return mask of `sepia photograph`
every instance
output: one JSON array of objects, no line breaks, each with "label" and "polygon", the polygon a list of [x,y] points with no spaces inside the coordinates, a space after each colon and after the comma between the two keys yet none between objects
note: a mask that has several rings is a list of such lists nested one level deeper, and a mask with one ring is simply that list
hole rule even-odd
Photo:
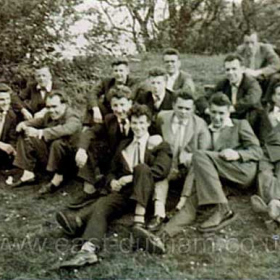
[{"label": "sepia photograph", "polygon": [[2,222],[0,228],[0,279],[15,280],[40,279],[174,279],[280,279],[280,5],[280,0],[0,0],[0,215]]}]

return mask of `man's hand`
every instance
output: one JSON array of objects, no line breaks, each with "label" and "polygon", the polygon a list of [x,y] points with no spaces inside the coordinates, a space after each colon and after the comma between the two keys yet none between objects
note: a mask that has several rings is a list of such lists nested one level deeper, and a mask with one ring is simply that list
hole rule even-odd
[{"label": "man's hand", "polygon": [[183,164],[187,167],[190,167],[192,160],[192,153],[189,153],[183,150],[180,154],[179,157],[179,164]]},{"label": "man's hand", "polygon": [[36,113],[35,112],[34,118],[43,118],[46,113],[47,113],[48,109],[47,108],[43,108],[42,110]]},{"label": "man's hand", "polygon": [[133,175],[125,175],[127,176],[123,176],[118,180],[121,185],[122,186],[128,185],[127,184],[132,182],[133,180]]},{"label": "man's hand", "polygon": [[76,154],[75,158],[76,164],[78,168],[82,168],[86,163],[88,158],[88,156],[85,149],[79,148]]},{"label": "man's hand", "polygon": [[39,138],[40,134],[40,130],[32,127],[27,127],[26,126],[25,131],[26,136],[30,137]]},{"label": "man's hand", "polygon": [[16,133],[17,131],[18,133],[26,130],[27,126],[25,123],[26,122],[21,122],[17,125],[16,129]]},{"label": "man's hand", "polygon": [[13,155],[14,156],[16,155],[16,151],[13,146],[7,143],[1,142],[0,143],[0,150],[4,151],[5,152],[9,155]]},{"label": "man's hand", "polygon": [[176,209],[181,210],[185,204],[187,200],[187,197],[185,196],[181,196],[179,201],[176,207]]},{"label": "man's hand", "polygon": [[121,190],[122,186],[120,182],[118,181],[120,180],[117,180],[113,179],[110,184],[111,188],[112,191],[115,192],[119,192]]},{"label": "man's hand", "polygon": [[220,157],[227,161],[235,161],[239,159],[240,157],[239,153],[236,151],[232,149],[225,149],[219,153]]},{"label": "man's hand", "polygon": [[29,120],[33,118],[32,114],[26,109],[24,107],[21,111],[22,114],[25,120]]},{"label": "man's hand", "polygon": [[103,118],[100,110],[99,107],[94,107],[92,108],[93,112],[93,119],[95,123],[103,123]]}]

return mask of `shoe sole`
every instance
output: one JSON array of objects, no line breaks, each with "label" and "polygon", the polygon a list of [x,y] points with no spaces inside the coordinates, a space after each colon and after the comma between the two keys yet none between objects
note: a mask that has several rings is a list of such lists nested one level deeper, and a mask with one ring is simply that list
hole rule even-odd
[{"label": "shoe sole", "polygon": [[135,227],[133,228],[133,232],[134,240],[137,241],[137,245],[140,245],[136,247],[138,248],[142,248],[149,252],[149,253],[164,254],[166,251],[164,245],[160,239],[160,238],[149,232],[143,228],[139,227]]},{"label": "shoe sole", "polygon": [[62,228],[65,233],[70,236],[74,236],[75,234],[74,230],[71,228],[70,224],[67,219],[67,218],[62,212],[58,212],[56,215],[56,220],[58,223]]},{"label": "shoe sole", "polygon": [[228,218],[227,219],[222,221],[219,225],[213,227],[203,228],[199,227],[197,228],[199,232],[205,233],[214,232],[219,230],[225,227],[230,224],[238,218],[238,214],[234,213],[232,213],[232,215]]}]

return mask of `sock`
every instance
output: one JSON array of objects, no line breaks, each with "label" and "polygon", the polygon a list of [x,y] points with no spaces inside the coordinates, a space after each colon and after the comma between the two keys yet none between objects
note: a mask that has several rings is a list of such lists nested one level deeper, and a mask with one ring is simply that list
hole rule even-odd
[{"label": "sock", "polygon": [[26,170],[24,170],[24,171],[20,179],[20,180],[24,182],[34,178],[35,176],[33,172]]},{"label": "sock", "polygon": [[163,202],[159,200],[155,200],[155,207],[154,205],[155,209],[154,214],[156,216],[162,217],[160,218],[165,218],[166,215],[165,210],[165,206]]},{"label": "sock", "polygon": [[88,241],[84,243],[81,249],[82,251],[86,251],[91,253],[95,253],[96,251],[96,246],[92,243],[89,241]]},{"label": "sock", "polygon": [[62,183],[63,179],[63,175],[55,173],[55,174],[51,182],[53,182],[51,183],[57,187]]},{"label": "sock", "polygon": [[83,189],[85,193],[90,194],[92,194],[96,192],[96,190],[93,184],[89,184],[91,183],[85,181],[84,184],[84,189]]},{"label": "sock", "polygon": [[135,211],[134,222],[145,223],[144,214],[145,216],[146,210],[143,206],[138,203],[137,203]]}]

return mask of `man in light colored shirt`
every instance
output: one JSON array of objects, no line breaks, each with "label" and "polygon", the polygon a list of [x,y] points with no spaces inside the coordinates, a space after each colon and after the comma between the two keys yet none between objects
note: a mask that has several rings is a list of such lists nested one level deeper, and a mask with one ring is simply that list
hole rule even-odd
[{"label": "man in light colored shirt", "polygon": [[181,70],[180,71],[181,65],[180,56],[179,51],[175,49],[169,48],[164,51],[163,56],[163,62],[165,66],[166,72],[166,88],[173,92],[174,91],[175,92],[179,90],[185,90],[193,95],[194,95],[195,91],[195,87],[194,83],[190,74]]},{"label": "man in light colored shirt", "polygon": [[129,114],[133,138],[121,142],[118,151],[113,160],[111,170],[107,177],[107,186],[109,193],[107,196],[99,198],[90,208],[90,214],[85,217],[82,211],[73,216],[68,212],[62,211],[57,214],[57,220],[66,232],[73,235],[82,234],[82,239],[84,243],[81,249],[74,258],[61,264],[60,266],[81,266],[86,264],[95,263],[98,259],[97,254],[101,249],[105,238],[109,222],[125,213],[128,209],[129,204],[133,202],[134,208],[134,226],[133,231],[136,240],[141,237],[142,229],[145,223],[144,216],[149,202],[153,193],[155,182],[165,179],[170,171],[171,161],[171,153],[169,145],[163,142],[156,146],[150,147],[150,142],[154,136],[149,136],[148,129],[151,124],[151,113],[146,105],[135,104],[131,109]]},{"label": "man in light colored shirt", "polygon": [[3,170],[11,169],[13,165],[12,164],[14,157],[16,154],[15,143],[16,145],[16,132],[15,128],[17,123],[17,119],[15,114],[11,107],[11,100],[12,90],[7,84],[0,83],[0,169]]}]

